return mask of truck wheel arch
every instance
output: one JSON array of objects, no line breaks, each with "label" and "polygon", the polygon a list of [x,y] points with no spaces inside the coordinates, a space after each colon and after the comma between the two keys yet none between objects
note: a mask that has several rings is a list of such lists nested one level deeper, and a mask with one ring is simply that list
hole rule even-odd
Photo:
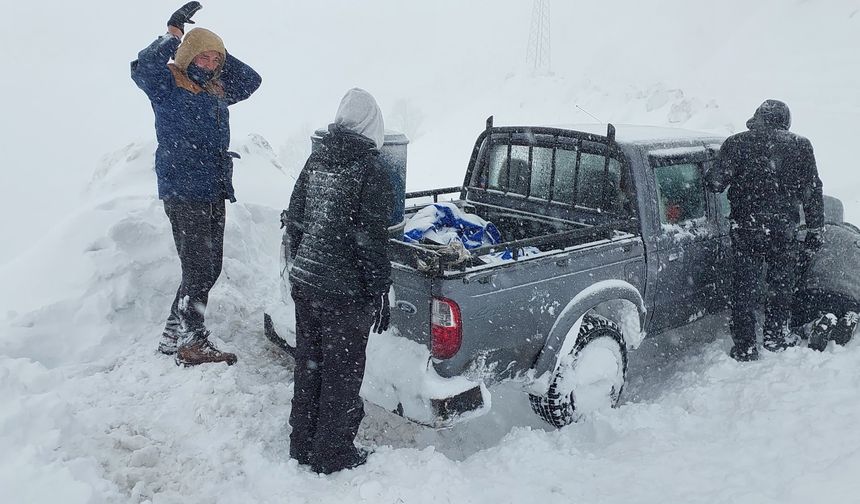
[{"label": "truck wheel arch", "polygon": [[[539,354],[532,369],[534,380],[530,387],[530,392],[543,395],[547,391],[551,377],[561,358],[573,348],[578,329],[585,314],[593,311],[615,322],[624,329],[630,329],[629,321],[619,320],[611,314],[621,312],[622,318],[635,320],[638,314],[638,328],[640,335],[644,327],[646,311],[643,298],[637,289],[631,284],[622,280],[605,280],[596,283],[579,293],[566,305],[557,318],[548,335],[543,348]],[[642,338],[638,338],[633,346],[638,345]],[[625,333],[626,338],[631,338],[632,334]],[[626,342],[630,346],[630,339]]]}]

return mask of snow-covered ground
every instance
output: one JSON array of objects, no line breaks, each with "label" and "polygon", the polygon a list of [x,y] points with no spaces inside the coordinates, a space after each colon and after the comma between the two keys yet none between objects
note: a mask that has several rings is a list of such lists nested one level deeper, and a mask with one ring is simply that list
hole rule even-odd
[{"label": "snow-covered ground", "polygon": [[[134,9],[104,0],[56,4],[49,19],[23,1],[5,7],[0,36],[4,68],[27,68],[29,78],[2,78],[0,90],[7,98],[0,138],[8,166],[0,173],[3,250],[0,260],[0,499],[3,503],[488,502],[714,503],[855,502],[860,494],[860,436],[855,425],[860,415],[860,349],[857,342],[819,354],[798,348],[747,366],[728,359],[724,321],[706,319],[687,330],[648,340],[631,355],[630,380],[620,406],[555,432],[530,412],[526,395],[510,385],[493,390],[493,410],[473,421],[442,432],[419,427],[370,405],[358,438],[377,449],[365,467],[327,477],[317,476],[287,460],[292,364],[265,341],[261,329],[262,309],[278,300],[278,222],[314,128],[325,125],[345,89],[360,84],[378,95],[390,125],[411,134],[408,185],[414,190],[459,184],[473,140],[487,115],[496,114],[498,123],[583,123],[591,120],[577,105],[606,121],[687,127],[725,134],[737,131],[764,97],[783,98],[793,108],[796,130],[813,139],[826,191],[844,199],[847,219],[860,223],[860,178],[854,169],[854,125],[860,121],[856,51],[860,4],[849,0],[686,2],[553,3],[553,75],[533,76],[523,69],[531,2],[497,1],[411,3],[334,1],[309,5],[295,3],[207,1],[197,21],[224,34],[230,49],[260,70],[265,80],[260,92],[233,112],[238,203],[228,207],[224,272],[212,293],[208,321],[219,343],[240,356],[238,365],[181,369],[153,351],[180,274],[168,222],[154,194],[152,112],[127,77],[127,60],[160,31],[174,4],[153,1]],[[345,44],[364,56],[342,61]],[[39,37],[29,33],[38,18]]]}]

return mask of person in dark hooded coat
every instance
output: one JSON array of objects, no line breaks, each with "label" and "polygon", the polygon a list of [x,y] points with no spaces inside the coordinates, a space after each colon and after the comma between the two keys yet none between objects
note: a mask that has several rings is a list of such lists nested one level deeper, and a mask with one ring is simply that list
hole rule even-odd
[{"label": "person in dark hooded coat", "polygon": [[364,414],[363,402],[359,394],[364,373],[367,340],[370,330],[380,333],[387,329],[390,315],[389,296],[391,268],[387,248],[389,219],[392,211],[393,199],[389,176],[379,161],[379,150],[384,142],[383,118],[374,98],[364,90],[352,89],[343,97],[334,122],[304,166],[292,194],[286,220],[292,263],[289,276],[296,312],[296,360],[294,394],[292,402],[290,455],[300,463],[310,465],[314,471],[326,474],[364,464],[368,453],[355,447],[354,439]]},{"label": "person in dark hooded coat", "polygon": [[788,106],[779,100],[766,100],[747,123],[748,130],[729,137],[722,145],[716,166],[706,176],[711,191],[722,192],[727,188],[731,209],[731,236],[733,252],[732,291],[731,301],[733,346],[730,356],[740,361],[758,359],[755,312],[758,306],[762,270],[766,269],[766,298],[763,345],[766,350],[778,351],[797,344],[799,337],[790,330],[791,308],[795,286],[795,274],[802,247],[797,237],[802,208],[808,230],[805,246],[813,251],[822,244],[824,225],[822,188],[810,140],[789,131],[791,118]]},{"label": "person in dark hooded coat", "polygon": [[171,226],[177,252],[181,261],[182,278],[171,307],[158,349],[162,354],[175,355],[176,363],[185,366],[216,362],[236,363],[235,354],[220,351],[211,344],[204,320],[209,292],[221,273],[225,219],[225,200],[235,201],[232,177],[234,153],[229,152],[230,135],[228,107],[249,97],[261,85],[261,76],[250,67],[227,52],[220,37],[208,30],[196,28],[184,34],[184,26],[202,6],[197,2],[190,2],[175,12],[168,21],[167,33],[142,50],[131,64],[131,78],[145,92],[153,107],[158,145],[155,158],[158,192]]}]

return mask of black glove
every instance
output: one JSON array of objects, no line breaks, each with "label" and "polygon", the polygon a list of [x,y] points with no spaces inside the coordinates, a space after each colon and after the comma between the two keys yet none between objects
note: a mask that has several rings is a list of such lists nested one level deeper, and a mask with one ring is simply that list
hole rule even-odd
[{"label": "black glove", "polygon": [[387,292],[376,297],[374,303],[375,303],[374,307],[372,331],[378,334],[381,334],[389,328],[391,312],[388,293]]},{"label": "black glove", "polygon": [[167,23],[168,26],[172,26],[177,28],[184,33],[184,26],[186,23],[191,24],[195,23],[190,19],[196,12],[202,8],[202,6],[199,2],[193,1],[184,5],[172,14]]},{"label": "black glove", "polygon": [[805,249],[809,252],[815,252],[820,249],[824,242],[824,228],[808,229],[806,235],[804,243]]}]

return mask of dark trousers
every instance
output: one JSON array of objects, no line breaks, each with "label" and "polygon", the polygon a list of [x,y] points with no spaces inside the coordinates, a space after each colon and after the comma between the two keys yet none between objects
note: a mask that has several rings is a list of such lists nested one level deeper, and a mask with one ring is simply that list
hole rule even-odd
[{"label": "dark trousers", "polygon": [[225,219],[225,202],[221,201],[217,203],[199,202],[175,202],[164,200],[164,209],[171,223],[175,245],[181,263],[182,279],[171,307],[166,326],[166,331],[177,330],[182,326],[184,330],[193,333],[204,330],[204,318],[209,292],[219,277],[222,268]]},{"label": "dark trousers", "polygon": [[290,423],[292,430],[290,441],[290,455],[301,463],[311,465],[315,470],[329,472],[339,470],[356,458],[356,451],[353,442],[364,414],[363,402],[359,394],[364,374],[367,339],[372,321],[370,304],[363,301],[316,298],[312,299],[303,296],[294,286],[292,295],[295,302],[296,320],[295,384]]},{"label": "dark trousers", "polygon": [[[796,271],[799,253],[799,244],[794,237],[793,226],[783,225],[767,226],[768,232],[763,229],[735,229],[732,233],[733,261],[731,306],[732,310],[732,334],[735,344],[743,349],[756,345],[756,312],[763,297],[766,301],[763,332],[765,340],[776,340],[787,337],[790,332],[791,308],[794,296]],[[765,282],[763,287],[761,282],[763,273]]]}]

